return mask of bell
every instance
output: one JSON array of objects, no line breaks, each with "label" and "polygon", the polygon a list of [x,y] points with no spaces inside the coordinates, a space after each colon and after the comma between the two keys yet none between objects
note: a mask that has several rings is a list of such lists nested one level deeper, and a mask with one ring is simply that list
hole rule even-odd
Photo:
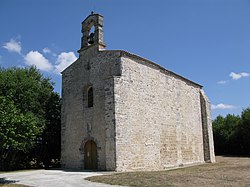
[{"label": "bell", "polygon": [[93,44],[94,42],[94,33],[91,33],[88,38],[88,42],[89,44]]}]

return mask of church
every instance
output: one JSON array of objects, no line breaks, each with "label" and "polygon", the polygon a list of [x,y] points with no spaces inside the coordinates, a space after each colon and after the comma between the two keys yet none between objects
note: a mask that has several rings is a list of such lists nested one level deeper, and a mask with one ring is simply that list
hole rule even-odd
[{"label": "church", "polygon": [[105,50],[103,26],[103,15],[92,13],[82,22],[82,30],[81,47],[78,51],[80,57],[62,72],[62,91],[61,158],[61,168],[116,171],[120,172],[127,171],[146,171],[159,170],[208,162],[215,162],[210,105],[209,101],[203,90],[202,86],[179,75],[149,60],[123,50]]}]

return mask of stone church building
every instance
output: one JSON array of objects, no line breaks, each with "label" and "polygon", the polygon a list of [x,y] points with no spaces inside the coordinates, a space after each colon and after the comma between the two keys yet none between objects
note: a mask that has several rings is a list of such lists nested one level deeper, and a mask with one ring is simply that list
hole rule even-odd
[{"label": "stone church building", "polygon": [[78,59],[62,72],[62,142],[61,163],[63,168],[68,168],[92,170],[128,171],[145,170],[162,170],[168,168],[215,161],[212,128],[210,112],[210,104],[203,90],[202,86],[164,68],[149,60],[122,50],[105,50],[105,45],[103,37],[103,19],[101,15],[92,13],[82,23],[82,31],[81,46]]}]

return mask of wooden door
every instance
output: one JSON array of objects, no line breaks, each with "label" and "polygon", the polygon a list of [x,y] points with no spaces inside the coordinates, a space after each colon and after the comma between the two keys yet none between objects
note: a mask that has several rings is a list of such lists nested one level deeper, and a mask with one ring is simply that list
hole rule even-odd
[{"label": "wooden door", "polygon": [[97,147],[95,142],[91,140],[90,140],[86,142],[84,148],[84,169],[91,170],[96,170],[97,168]]}]

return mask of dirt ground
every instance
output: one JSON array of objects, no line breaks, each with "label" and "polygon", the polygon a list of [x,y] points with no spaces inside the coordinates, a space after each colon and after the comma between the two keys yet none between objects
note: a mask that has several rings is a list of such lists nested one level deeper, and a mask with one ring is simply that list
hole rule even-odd
[{"label": "dirt ground", "polygon": [[190,167],[171,170],[166,171],[148,172],[138,172],[118,173],[110,175],[98,176],[88,178],[86,179],[95,182],[99,182],[127,186],[136,186],[140,187],[147,186],[149,187],[154,186],[193,186],[198,186],[207,187],[216,186],[220,187],[223,186],[235,186],[239,187],[246,186],[250,186],[250,158],[242,157],[225,157],[217,156],[216,159],[217,162],[213,164],[205,164],[197,166]]}]

